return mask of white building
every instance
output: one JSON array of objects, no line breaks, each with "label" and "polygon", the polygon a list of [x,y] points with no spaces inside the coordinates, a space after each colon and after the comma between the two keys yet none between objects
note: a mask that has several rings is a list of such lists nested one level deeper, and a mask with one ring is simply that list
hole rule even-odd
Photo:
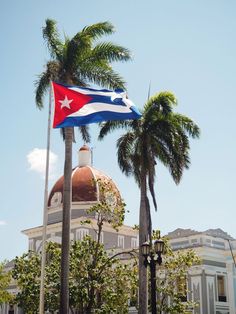
[{"label": "white building", "polygon": [[194,310],[194,314],[236,314],[236,269],[235,265],[236,257],[236,240],[220,229],[210,229],[203,232],[199,232],[189,229],[176,229],[176,230],[167,234],[173,250],[194,249],[200,257],[202,261],[201,265],[193,267],[193,268],[190,272],[188,280],[188,290],[192,292],[188,296],[189,299],[193,298],[195,301],[199,302],[199,307]]},{"label": "white building", "polygon": [[[112,179],[102,172],[91,166],[91,155],[90,150],[87,146],[83,146],[79,151],[79,165],[72,170],[72,194],[71,217],[71,240],[80,240],[86,235],[91,235],[94,239],[97,233],[93,230],[97,228],[95,214],[88,216],[93,224],[82,226],[81,221],[88,217],[87,210],[98,202],[101,197],[105,197],[108,202],[116,204],[117,200],[121,197],[119,191]],[[55,183],[49,195],[48,202],[48,215],[47,236],[48,240],[61,243],[62,211],[63,187],[64,176],[61,176]],[[138,244],[138,234],[132,227],[124,226],[120,227],[118,232],[112,228],[109,223],[104,223],[103,228],[102,236],[101,240],[106,250],[115,248],[124,249],[137,248]],[[42,226],[38,226],[22,231],[28,238],[30,250],[39,251],[42,243]],[[111,185],[112,192],[107,195],[99,195],[98,179]]]}]

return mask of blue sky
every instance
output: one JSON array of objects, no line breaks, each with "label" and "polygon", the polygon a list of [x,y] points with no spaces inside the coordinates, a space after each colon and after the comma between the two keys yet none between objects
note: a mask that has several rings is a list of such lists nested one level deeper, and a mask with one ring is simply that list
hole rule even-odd
[{"label": "blue sky", "polygon": [[[1,66],[0,84],[2,136],[1,142],[0,221],[0,260],[13,258],[27,250],[27,238],[21,234],[21,230],[42,224],[44,183],[43,176],[42,151],[46,146],[47,111],[48,97],[45,98],[45,109],[40,111],[36,108],[34,98],[34,83],[49,57],[42,35],[42,27],[47,17],[57,20],[60,33],[72,36],[86,25],[102,21],[109,21],[114,24],[116,31],[114,35],[104,38],[129,48],[133,55],[133,61],[128,63],[114,64],[114,68],[122,74],[126,81],[130,97],[140,109],[147,99],[148,87],[151,81],[151,94],[166,90],[172,91],[178,99],[177,111],[191,117],[201,128],[201,139],[191,141],[191,168],[186,171],[180,184],[176,186],[165,168],[158,163],[157,170],[156,191],[159,211],[153,213],[153,226],[161,230],[163,234],[178,228],[189,228],[201,231],[210,228],[221,228],[236,238],[235,217],[235,198],[236,153],[235,140],[236,136],[235,119],[236,114],[235,97],[236,71],[236,2],[232,0],[179,0],[150,0],[146,1],[132,0],[115,2],[110,0],[63,1],[59,0],[23,1],[3,0],[1,3],[0,22],[2,38],[0,54]],[[124,223],[131,225],[138,224],[139,192],[132,178],[126,178],[117,167],[115,143],[120,133],[114,133],[101,142],[97,141],[97,126],[91,126],[92,142],[94,149],[94,166],[110,175],[118,185],[129,210]],[[64,147],[58,130],[52,130],[52,141],[51,150],[54,154],[52,162],[50,186],[63,171],[64,155]],[[77,164],[77,152],[82,143],[79,137],[73,147],[73,166]]]}]

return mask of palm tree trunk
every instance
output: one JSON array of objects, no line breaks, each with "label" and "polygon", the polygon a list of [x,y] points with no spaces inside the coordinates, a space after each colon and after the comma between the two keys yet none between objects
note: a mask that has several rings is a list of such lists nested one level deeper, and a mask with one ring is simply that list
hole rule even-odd
[{"label": "palm tree trunk", "polygon": [[146,314],[148,310],[148,297],[147,274],[147,270],[144,265],[144,258],[141,251],[141,246],[144,242],[148,240],[148,221],[146,203],[147,188],[146,183],[146,175],[142,173],[141,176],[140,191],[141,195],[140,200],[140,205],[139,228],[139,314]]},{"label": "palm tree trunk", "polygon": [[73,132],[73,128],[69,127],[70,128],[65,128],[65,152],[64,175],[63,198],[63,208],[62,231],[62,240],[61,263],[61,278],[60,301],[60,314],[69,314],[69,261],[70,239],[70,230],[71,208],[71,184],[72,162],[72,148]]}]

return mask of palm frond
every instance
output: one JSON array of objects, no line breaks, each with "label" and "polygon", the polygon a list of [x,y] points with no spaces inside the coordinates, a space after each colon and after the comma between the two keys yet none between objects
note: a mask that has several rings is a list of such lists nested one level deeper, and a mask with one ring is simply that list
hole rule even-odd
[{"label": "palm frond", "polygon": [[93,24],[89,26],[84,27],[80,33],[81,33],[81,35],[90,37],[93,40],[95,40],[99,38],[104,35],[109,35],[115,32],[114,27],[110,22],[106,21],[107,22],[101,22]]},{"label": "palm frond", "polygon": [[151,213],[149,200],[146,194],[145,198],[146,208],[146,215],[147,219],[148,229],[149,238],[151,239],[152,235],[152,226]]},{"label": "palm frond", "polygon": [[127,129],[130,125],[130,121],[126,120],[116,120],[112,121],[108,121],[101,123],[100,124],[100,130],[99,134],[98,139],[101,140],[109,133],[113,132],[114,130],[121,129]]},{"label": "palm frond", "polygon": [[117,149],[118,163],[120,168],[122,172],[123,172],[128,176],[132,173],[133,169],[131,160],[132,156],[132,148],[134,139],[134,135],[133,132],[129,132],[124,135],[120,137],[117,141],[117,145],[118,151]]},{"label": "palm frond", "polygon": [[35,98],[36,104],[39,109],[42,109],[43,107],[43,99],[45,94],[48,89],[50,81],[50,75],[47,70],[46,72],[43,72],[42,74],[38,76],[38,80],[36,81],[35,82],[36,89],[35,94]]},{"label": "palm frond", "polygon": [[35,90],[36,96],[36,105],[37,105],[39,109],[43,108],[43,98],[49,86],[51,80],[58,80],[60,75],[61,69],[61,64],[56,61],[48,61],[46,67],[48,68],[43,73],[38,76],[38,80],[35,81],[36,91]]},{"label": "palm frond", "polygon": [[156,200],[154,187],[155,179],[155,164],[156,166],[155,159],[155,155],[154,157],[152,151],[149,152],[150,158],[148,159],[150,159],[148,171],[148,184],[150,193],[152,197],[153,202],[155,210],[157,210],[157,204]]},{"label": "palm frond", "polygon": [[89,58],[90,63],[91,62],[95,62],[99,61],[104,60],[108,61],[110,63],[116,61],[129,61],[131,58],[131,54],[129,50],[121,46],[113,44],[114,43],[108,42],[102,42],[104,43],[97,44],[93,49]]},{"label": "palm frond", "polygon": [[132,165],[133,169],[132,171],[135,181],[138,185],[140,188],[141,184],[141,163],[140,154],[135,151],[131,156]]},{"label": "palm frond", "polygon": [[[83,141],[87,143],[90,143],[91,137],[89,132],[89,128],[86,124],[85,126],[79,126],[78,129],[79,133],[81,136]],[[60,131],[61,135],[64,141],[65,139],[65,128],[61,128]],[[73,141],[74,143],[76,142],[75,139],[74,127],[73,130]]]},{"label": "palm frond", "polygon": [[72,73],[76,71],[83,64],[83,60],[86,60],[89,55],[92,48],[91,42],[90,38],[81,35],[81,32],[79,32],[69,41],[68,41],[66,50],[65,65],[65,70],[68,72]]},{"label": "palm frond", "polygon": [[85,126],[81,126],[77,129],[79,129],[79,132],[84,142],[89,143],[90,143],[91,139],[91,137],[89,131],[89,126],[87,125],[83,125]]},{"label": "palm frond", "polygon": [[134,139],[132,147],[131,146],[132,150],[130,153],[130,158],[132,165],[133,170],[132,171],[134,178],[139,187],[141,188],[141,174],[142,160],[142,156],[140,153],[140,143],[137,137],[137,133],[136,130],[134,131],[132,131],[134,135]]},{"label": "palm frond", "polygon": [[73,37],[67,44],[67,51],[65,67],[68,71],[72,72],[75,71],[79,64],[83,64],[83,55],[84,57],[84,61],[89,58],[89,54],[93,48],[93,44],[95,40],[103,35],[109,34],[113,33],[113,25],[108,22],[101,22],[103,23],[98,23],[88,26],[84,28]]},{"label": "palm frond", "polygon": [[55,57],[58,60],[62,61],[63,53],[63,44],[60,39],[56,25],[57,24],[56,21],[55,21],[51,19],[47,19],[46,21],[46,25],[47,26],[43,27],[43,38],[45,39],[50,53],[53,58]]},{"label": "palm frond", "polygon": [[179,136],[177,141],[176,136],[177,138],[178,134],[173,135],[173,129],[171,129],[167,132],[160,132],[153,134],[152,141],[152,148],[153,156],[161,161],[169,170],[176,184],[178,184],[181,178],[185,164],[184,165],[183,152],[181,149],[180,142]]},{"label": "palm frond", "polygon": [[180,149],[176,149],[172,144],[165,142],[166,143],[159,141],[157,151],[158,153],[156,158],[160,160],[168,169],[169,170],[174,181],[177,185],[179,183],[183,174],[183,172],[184,168],[188,168],[187,161],[188,161],[183,154],[183,153]]},{"label": "palm frond", "polygon": [[172,116],[173,123],[176,123],[180,125],[182,129],[186,130],[191,137],[194,138],[199,138],[200,136],[200,129],[197,124],[195,124],[193,120],[184,115],[183,115],[176,113]]},{"label": "palm frond", "polygon": [[81,87],[89,87],[89,81],[84,78],[83,79],[77,75],[76,74],[72,74],[74,75],[71,75],[71,78],[73,82],[73,86],[74,85]]},{"label": "palm frond", "polygon": [[82,80],[86,79],[95,84],[112,89],[121,88],[121,89],[125,89],[125,82],[123,78],[116,72],[114,71],[110,68],[106,68],[97,66],[98,65],[91,64],[85,68],[83,67],[78,74]]},{"label": "palm frond", "polygon": [[144,104],[144,109],[145,121],[150,121],[148,120],[154,116],[152,115],[159,114],[167,115],[172,112],[173,108],[177,103],[177,101],[173,93],[169,92],[161,92],[157,94],[156,94],[149,98],[145,105]]}]

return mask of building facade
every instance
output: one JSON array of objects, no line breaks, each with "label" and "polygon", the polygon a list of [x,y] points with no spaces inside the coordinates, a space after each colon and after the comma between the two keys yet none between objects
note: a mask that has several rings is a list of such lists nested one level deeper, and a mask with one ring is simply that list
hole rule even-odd
[{"label": "building facade", "polygon": [[188,281],[187,283],[189,292],[187,296],[189,300],[193,300],[199,303],[199,306],[192,312],[195,314],[236,314],[236,269],[235,265],[236,257],[236,240],[220,229],[210,229],[203,232],[200,232],[189,229],[176,229],[176,230],[167,234],[168,237],[173,250],[180,250],[193,249],[201,259],[201,264],[192,268],[189,273]]}]

